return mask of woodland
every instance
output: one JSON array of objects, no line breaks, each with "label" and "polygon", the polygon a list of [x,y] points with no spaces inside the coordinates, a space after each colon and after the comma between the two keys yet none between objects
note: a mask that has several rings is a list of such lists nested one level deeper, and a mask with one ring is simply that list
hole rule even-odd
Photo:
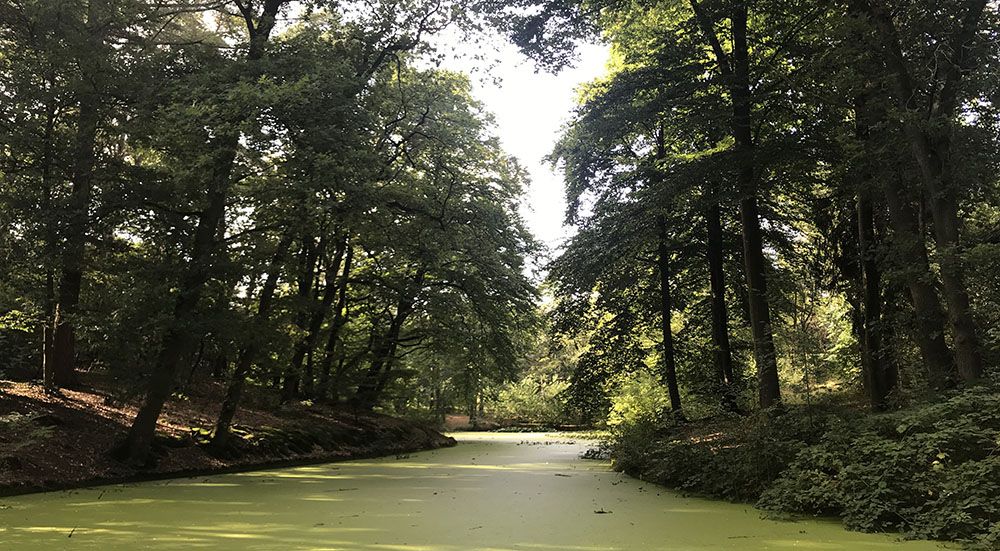
[{"label": "woodland", "polygon": [[[133,413],[108,455],[125,465],[147,465],[164,407],[208,385],[218,389],[213,419],[199,444],[212,454],[231,453],[243,444],[233,422],[250,395],[256,408],[326,407],[391,415],[438,427],[447,415],[466,414],[472,426],[592,427],[607,431],[602,449],[623,472],[685,492],[756,504],[772,515],[835,515],[853,529],[963,542],[985,549],[1000,547],[1000,63],[1000,5],[986,0],[510,0],[307,0],[0,0],[0,380],[33,381],[47,396],[94,387]],[[611,50],[605,74],[578,88],[578,102],[547,158],[564,180],[570,238],[550,252],[532,236],[521,213],[529,175],[499,142],[492,115],[473,95],[475,77],[441,68],[448,35],[473,52],[487,36],[511,41],[541,71],[559,71],[575,63],[577,43],[596,40]],[[25,416],[0,409],[0,444],[26,437]]]}]

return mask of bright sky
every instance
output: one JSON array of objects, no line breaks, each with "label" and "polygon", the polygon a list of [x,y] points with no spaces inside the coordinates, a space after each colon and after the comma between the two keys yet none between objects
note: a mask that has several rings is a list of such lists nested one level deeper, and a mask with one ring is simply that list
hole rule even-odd
[{"label": "bright sky", "polygon": [[474,95],[496,116],[497,132],[506,151],[517,157],[531,176],[531,184],[521,212],[535,236],[553,251],[568,234],[563,226],[565,202],[561,178],[542,159],[551,152],[563,125],[569,118],[576,103],[575,89],[581,84],[602,76],[609,52],[605,45],[583,44],[578,48],[579,59],[575,64],[556,75],[536,71],[534,63],[523,55],[513,45],[505,44],[498,47],[498,63],[484,74],[482,70],[472,70],[474,62],[462,58],[449,59],[443,64],[445,68],[473,73]]}]

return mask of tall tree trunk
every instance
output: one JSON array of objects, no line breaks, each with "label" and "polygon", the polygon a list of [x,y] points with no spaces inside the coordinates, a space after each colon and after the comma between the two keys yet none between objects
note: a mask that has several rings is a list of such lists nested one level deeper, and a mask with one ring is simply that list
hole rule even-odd
[{"label": "tall tree trunk", "polygon": [[[949,132],[958,102],[957,89],[963,76],[972,70],[971,49],[980,19],[988,0],[975,0],[965,3],[965,12],[958,17],[961,27],[954,39],[937,47],[953,50],[952,56],[943,56],[943,64],[938,72],[943,75],[941,88],[934,102],[927,108],[915,104],[915,88],[892,17],[880,0],[868,2],[869,11],[890,72],[897,102],[904,115],[905,134],[918,167],[932,215],[941,278],[948,307],[948,318],[952,329],[959,377],[967,381],[979,379],[983,372],[980,343],[965,281],[965,269],[962,257],[957,192],[955,188]],[[938,127],[932,135],[928,129]]]},{"label": "tall tree trunk", "polygon": [[662,345],[663,377],[666,384],[670,401],[670,408],[675,417],[682,417],[682,410],[676,371],[674,343],[671,324],[672,310],[670,283],[670,263],[667,225],[663,215],[659,215],[657,221],[658,238],[657,249],[657,265],[659,274],[661,327]]},{"label": "tall tree trunk", "polygon": [[[207,335],[199,339],[197,350],[190,364],[191,366],[185,382],[182,388],[186,389],[190,387],[194,379],[194,377],[198,368],[204,359],[205,345],[208,335]],[[218,356],[213,359],[213,364],[216,363]]]},{"label": "tall tree trunk", "polygon": [[159,354],[147,386],[143,401],[126,437],[114,450],[114,455],[124,461],[139,464],[146,462],[155,434],[156,424],[163,407],[173,390],[180,360],[190,351],[194,338],[192,330],[195,320],[195,312],[206,282],[210,279],[215,253],[215,232],[224,209],[229,185],[229,178],[236,155],[238,137],[226,136],[223,143],[217,144],[216,156],[211,175],[208,205],[200,217],[195,233],[191,258],[179,287],[180,291],[174,308],[172,323],[165,333]]},{"label": "tall tree trunk", "polygon": [[375,399],[372,403],[373,407],[379,398],[383,393],[388,384],[392,379],[393,369],[397,360],[396,353],[398,349],[398,342],[393,342],[391,346],[382,370],[378,377],[378,381],[375,387]]},{"label": "tall tree trunk", "polygon": [[724,264],[724,236],[721,221],[721,209],[717,201],[717,187],[712,186],[712,202],[706,211],[707,233],[707,253],[710,275],[711,307],[711,321],[713,352],[713,358],[722,396],[723,406],[730,411],[737,411],[735,382],[729,333]]},{"label": "tall tree trunk", "polygon": [[[394,315],[386,332],[374,341],[372,362],[357,390],[354,400],[355,406],[364,410],[371,410],[377,402],[380,394],[385,385],[385,378],[391,368],[396,349],[403,325],[408,317],[413,311],[414,300],[405,296],[400,298],[395,315]],[[422,274],[419,279],[422,280]]]},{"label": "tall tree trunk", "polygon": [[[301,333],[307,333],[313,299],[312,295],[318,258],[322,258],[325,245],[325,237],[321,239],[319,247],[316,246],[314,238],[308,235],[303,237],[300,255],[300,270],[297,284],[299,304],[299,310],[296,316],[295,324]],[[300,340],[295,346],[292,359],[283,376],[281,390],[281,399],[283,403],[293,400],[299,393],[300,370],[305,354],[305,349]]]},{"label": "tall tree trunk", "polygon": [[871,129],[875,122],[867,95],[861,95],[855,101],[855,136],[866,154],[860,164],[858,188],[856,197],[857,237],[863,308],[859,339],[862,350],[862,361],[870,404],[875,410],[885,409],[887,397],[895,390],[898,377],[895,363],[891,360],[883,334],[882,306],[883,302],[882,276],[879,264],[879,247],[877,234],[875,209],[872,188],[875,183],[870,169]]},{"label": "tall tree trunk", "polygon": [[[896,376],[891,385],[894,389],[899,386],[902,376],[900,372],[900,363],[895,352],[899,329],[898,324],[899,315],[898,310],[901,297],[904,293],[902,287],[896,282],[888,279],[885,286],[883,297],[882,333],[881,335],[883,347],[883,362],[889,364],[888,372]],[[875,221],[881,235],[887,235],[881,226],[881,217],[877,217]]]},{"label": "tall tree trunk", "polygon": [[89,217],[96,160],[96,142],[100,116],[100,99],[92,81],[97,70],[91,57],[96,57],[103,42],[103,34],[100,30],[99,12],[103,10],[102,2],[94,0],[88,7],[87,25],[89,56],[80,64],[83,69],[79,94],[77,129],[73,151],[72,188],[66,208],[62,228],[64,247],[61,255],[60,274],[53,321],[51,376],[45,378],[51,380],[55,386],[63,387],[78,384],[75,369],[75,317],[78,311],[83,274],[83,268],[89,224]]},{"label": "tall tree trunk", "polygon": [[[226,449],[231,436],[230,429],[241,400],[247,377],[259,351],[259,340],[257,334],[251,334],[240,350],[229,385],[216,422],[211,444],[214,449]],[[270,262],[265,280],[260,293],[257,310],[253,321],[254,333],[262,327],[269,317],[283,262],[292,239],[290,231],[279,242]]]},{"label": "tall tree trunk", "polygon": [[[315,347],[322,325],[328,314],[338,293],[338,286],[337,281],[347,248],[347,237],[339,239],[333,259],[327,265],[325,270],[323,294],[319,304],[312,304],[308,319],[308,323],[305,329],[305,334],[297,345],[289,371],[290,375],[301,373],[303,361]],[[311,387],[311,382],[305,381],[305,387]],[[294,396],[285,396],[287,400]]]},{"label": "tall tree trunk", "polygon": [[372,409],[377,402],[379,381],[383,370],[388,361],[388,357],[393,351],[391,340],[395,327],[394,322],[387,333],[378,337],[373,348],[372,360],[370,365],[357,389],[353,402],[356,408],[367,411]]},{"label": "tall tree trunk", "polygon": [[[171,325],[165,333],[157,361],[149,381],[144,399],[125,439],[114,450],[114,456],[131,463],[146,463],[155,433],[157,421],[166,400],[170,395],[176,375],[179,359],[191,344],[194,313],[206,282],[210,279],[215,255],[215,235],[224,213],[240,138],[237,133],[222,134],[211,146],[216,154],[208,179],[208,204],[199,219],[192,245],[191,259],[182,278]],[[244,80],[252,80],[259,71],[257,63],[261,58],[275,24],[277,13],[286,0],[264,0],[256,25],[248,25],[250,44],[247,56],[248,66]]]},{"label": "tall tree trunk", "polygon": [[[676,420],[682,420],[683,416],[676,371],[675,350],[671,324],[672,316],[672,301],[670,285],[670,258],[669,235],[666,217],[663,210],[656,215],[657,245],[657,269],[659,278],[660,296],[662,381],[667,387],[671,411]],[[666,210],[669,204],[669,191],[665,185],[665,179],[658,166],[654,163],[653,182],[660,196],[660,208]],[[656,132],[656,146],[653,160],[658,163],[665,161],[667,154],[664,129],[661,122]]]},{"label": "tall tree trunk", "polygon": [[885,180],[885,193],[893,235],[892,244],[906,265],[901,267],[913,306],[915,319],[915,337],[927,370],[930,384],[935,388],[944,388],[950,386],[953,367],[952,357],[945,340],[944,314],[936,291],[932,282],[927,249],[922,235],[918,233],[918,224],[912,204],[906,195],[905,187],[897,180],[898,176],[890,175]]},{"label": "tall tree trunk", "polygon": [[224,379],[229,363],[229,358],[226,352],[220,351],[213,360],[211,370],[211,376],[213,379],[220,380]]},{"label": "tall tree trunk", "polygon": [[747,41],[748,23],[748,8],[746,0],[735,0],[731,7],[732,56],[727,55],[716,32],[714,23],[696,0],[688,0],[696,19],[715,56],[719,70],[728,85],[732,103],[732,130],[738,162],[737,181],[741,198],[739,205],[750,322],[754,345],[754,354],[757,372],[760,407],[769,407],[780,403],[780,389],[767,290],[767,260],[764,254],[758,199],[759,191],[756,178],[755,146],[752,133],[752,99],[749,79],[750,71],[749,49]]},{"label": "tall tree trunk", "polygon": [[894,392],[898,377],[895,364],[888,356],[887,345],[883,336],[882,295],[882,279],[878,261],[878,246],[875,228],[875,211],[869,186],[872,182],[866,178],[857,196],[858,236],[863,293],[863,319],[862,330],[863,362],[866,362],[865,371],[868,376],[868,385],[870,405],[875,409],[885,409],[888,396]]},{"label": "tall tree trunk", "polygon": [[755,145],[752,134],[752,109],[749,77],[750,65],[747,39],[748,11],[746,0],[739,0],[734,3],[731,19],[733,40],[733,65],[731,90],[733,107],[733,131],[739,163],[738,182],[742,197],[740,204],[740,216],[743,238],[746,273],[749,290],[750,314],[759,389],[759,399],[762,407],[770,407],[780,402],[780,390],[767,287],[767,270],[768,262],[764,254],[758,202],[758,189],[756,177]]},{"label": "tall tree trunk", "polygon": [[[43,150],[41,161],[41,179],[43,191],[41,209],[45,227],[44,259],[45,281],[42,330],[42,369],[43,385],[46,390],[51,392],[57,388],[54,365],[53,350],[54,317],[55,303],[55,276],[51,265],[56,255],[57,232],[51,212],[55,186],[53,180],[54,134],[56,103],[54,99],[50,99],[47,105]],[[52,82],[53,77],[49,76],[48,82]]]},{"label": "tall tree trunk", "polygon": [[[473,430],[478,429],[479,424],[478,409],[479,390],[480,382],[478,373],[474,374],[470,373],[467,378],[468,382],[466,397],[466,402],[467,412],[469,419],[469,425]],[[473,370],[469,367],[469,371]]]},{"label": "tall tree trunk", "polygon": [[338,349],[341,349],[340,360],[338,371],[342,368],[344,357],[340,340],[340,334],[348,319],[347,299],[348,295],[348,282],[351,270],[353,257],[353,251],[349,244],[345,253],[343,273],[339,287],[339,294],[325,348],[323,358],[321,362],[318,395],[319,400],[326,401],[330,395],[331,372],[334,359],[337,355]]},{"label": "tall tree trunk", "polygon": [[307,347],[305,362],[303,370],[302,391],[303,395],[308,398],[314,397],[315,382],[314,355],[314,347]]}]

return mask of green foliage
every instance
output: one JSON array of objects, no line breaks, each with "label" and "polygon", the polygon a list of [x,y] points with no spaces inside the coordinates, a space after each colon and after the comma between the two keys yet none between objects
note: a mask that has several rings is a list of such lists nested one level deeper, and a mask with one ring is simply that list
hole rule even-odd
[{"label": "green foliage", "polygon": [[[7,374],[30,378],[41,365],[42,326],[53,324],[56,311],[69,314],[76,368],[112,381],[121,397],[141,395],[152,371],[166,358],[177,358],[180,387],[209,375],[225,379],[241,352],[253,348],[249,381],[286,380],[293,398],[345,399],[370,382],[393,410],[427,409],[444,409],[512,379],[534,322],[535,290],[526,273],[526,259],[539,249],[518,212],[527,173],[500,146],[490,114],[473,98],[470,78],[423,62],[436,54],[427,36],[449,25],[469,26],[471,16],[452,2],[314,3],[268,35],[264,10],[273,8],[282,22],[293,1],[248,2],[242,15],[228,5],[179,0],[170,10],[152,10],[140,0],[89,3],[32,0],[0,7],[0,251],[0,368]],[[78,144],[86,101],[94,100],[95,142]],[[218,218],[216,235],[198,238],[200,222]],[[83,270],[79,289],[62,283],[78,263]],[[263,40],[263,50],[250,54],[254,40]],[[263,297],[269,275],[274,289]]]},{"label": "green foliage", "polygon": [[562,379],[537,377],[528,375],[501,388],[490,413],[501,421],[510,421],[549,424],[558,424],[566,420],[564,393],[570,384]]},{"label": "green foliage", "polygon": [[669,409],[669,398],[661,380],[647,369],[643,369],[631,375],[620,377],[623,381],[617,384],[610,394],[611,405],[607,420],[608,427],[613,431],[627,432],[638,426],[656,424]]},{"label": "green foliage", "polygon": [[613,453],[618,467],[625,472],[675,488],[694,493],[736,501],[754,501],[786,467],[792,459],[820,429],[823,420],[808,421],[799,414],[778,415],[773,412],[761,412],[744,419],[732,419],[717,425],[707,424],[705,432],[688,433],[689,426],[674,426],[658,434],[646,423],[622,433],[614,440]]},{"label": "green foliage", "polygon": [[896,412],[871,415],[830,402],[821,405],[788,407],[786,411],[756,414],[744,419],[717,420],[689,426],[663,426],[653,422],[641,422],[613,433],[611,445],[617,468],[641,478],[697,494],[753,503],[774,515],[800,514],[840,516],[849,528],[866,531],[900,531],[910,537],[975,542],[987,546],[996,539],[996,525],[1000,517],[1000,403],[1000,388],[980,385]]},{"label": "green foliage", "polygon": [[1000,520],[1000,504],[995,497],[1000,494],[1000,388],[978,387],[952,394],[941,401],[894,413],[862,418],[827,431],[818,442],[802,450],[787,469],[761,497],[759,505],[767,510],[840,515],[849,528],[867,531],[902,531],[911,537],[969,541],[986,536]]}]

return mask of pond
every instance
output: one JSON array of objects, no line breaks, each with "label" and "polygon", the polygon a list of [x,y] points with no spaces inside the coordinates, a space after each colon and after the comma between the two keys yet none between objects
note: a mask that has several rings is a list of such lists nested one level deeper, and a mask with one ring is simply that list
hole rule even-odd
[{"label": "pond", "polygon": [[344,549],[430,551],[461,550],[564,550],[713,549],[920,550],[941,548],[931,542],[901,542],[893,536],[850,533],[831,521],[781,522],[761,519],[761,513],[749,506],[686,497],[611,471],[607,462],[579,459],[590,443],[569,434],[468,434],[460,434],[458,447],[398,457],[128,485],[109,486],[0,499],[0,549],[33,550],[74,549],[124,550],[129,549],[337,550]]}]

